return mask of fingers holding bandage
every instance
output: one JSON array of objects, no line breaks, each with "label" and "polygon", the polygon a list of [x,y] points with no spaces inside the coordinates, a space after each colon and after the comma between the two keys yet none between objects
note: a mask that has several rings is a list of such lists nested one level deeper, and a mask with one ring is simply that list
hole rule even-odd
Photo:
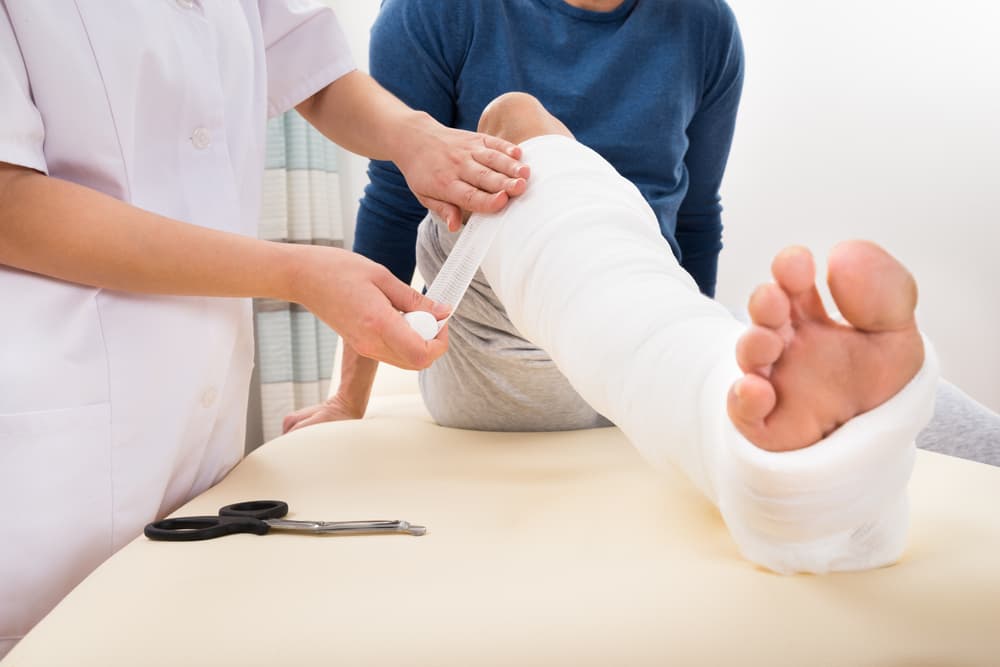
[{"label": "fingers holding bandage", "polygon": [[419,310],[429,312],[434,319],[446,319],[450,309],[429,299],[397,279],[384,267],[352,253],[337,249],[314,247],[305,252],[306,265],[300,269],[302,275],[296,282],[296,301],[303,304],[341,335],[344,342],[363,356],[410,370],[426,368],[447,350],[447,335],[444,331],[434,339],[425,341],[408,326],[401,313]]},{"label": "fingers holding bandage", "polygon": [[[451,309],[447,306],[434,301],[393,279],[380,286],[395,308],[404,313],[403,317],[393,318],[382,331],[383,340],[390,349],[399,350],[405,358],[418,361],[410,370],[425,368],[447,350],[448,334],[446,325],[439,327],[437,321],[446,319]],[[407,319],[407,315],[418,313],[425,315],[434,331],[434,335],[423,335],[414,329]]]}]

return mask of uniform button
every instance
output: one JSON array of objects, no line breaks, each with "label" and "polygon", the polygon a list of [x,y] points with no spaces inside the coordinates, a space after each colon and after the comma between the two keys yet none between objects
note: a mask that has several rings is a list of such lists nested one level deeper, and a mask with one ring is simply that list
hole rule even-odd
[{"label": "uniform button", "polygon": [[212,406],[216,399],[218,395],[217,391],[213,386],[203,392],[201,399],[201,403],[203,407],[208,408]]},{"label": "uniform button", "polygon": [[196,149],[206,149],[211,143],[211,133],[205,127],[200,127],[195,129],[191,137],[191,142]]},{"label": "uniform button", "polygon": [[196,4],[195,0],[176,0],[179,6],[184,9],[193,9]]}]

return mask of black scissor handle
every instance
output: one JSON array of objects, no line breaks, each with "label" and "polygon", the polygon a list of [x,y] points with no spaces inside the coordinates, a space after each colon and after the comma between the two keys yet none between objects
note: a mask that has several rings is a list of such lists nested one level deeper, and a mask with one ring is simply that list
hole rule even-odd
[{"label": "black scissor handle", "polygon": [[219,511],[219,516],[239,516],[250,517],[258,519],[279,518],[286,516],[289,510],[289,508],[286,502],[273,500],[258,500],[256,501],[249,501],[232,504],[222,507]]},{"label": "black scissor handle", "polygon": [[247,515],[226,515],[224,516],[202,516],[169,518],[148,524],[144,530],[145,537],[153,540],[170,541],[193,541],[209,539],[237,533],[250,533],[264,536],[271,527],[262,520]]}]

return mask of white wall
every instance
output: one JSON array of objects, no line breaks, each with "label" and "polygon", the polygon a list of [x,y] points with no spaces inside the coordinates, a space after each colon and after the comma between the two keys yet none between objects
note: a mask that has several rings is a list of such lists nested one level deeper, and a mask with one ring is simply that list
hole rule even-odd
[{"label": "white wall", "polygon": [[839,239],[861,237],[884,243],[914,271],[921,288],[919,320],[936,345],[946,377],[995,410],[1000,408],[1000,201],[1000,6],[993,0],[956,0],[950,3],[874,0],[730,0],[742,28],[748,65],[743,103],[724,191],[726,247],[721,260],[719,299],[742,304],[755,284],[766,277],[767,259],[785,244],[802,243],[824,253]]},{"label": "white wall", "polygon": [[[1000,5],[994,0],[959,0],[937,4],[922,0],[730,0],[742,28],[748,63],[744,97],[724,193],[726,232],[720,270],[719,299],[731,305],[743,304],[754,286],[767,278],[769,258],[790,242],[808,245],[821,256],[839,239],[863,237],[885,244],[913,270],[921,286],[920,322],[936,344],[947,377],[993,409],[1000,410],[1000,270],[995,256],[1000,248]],[[378,0],[330,0],[348,31],[359,65],[367,62],[368,28],[377,12]],[[346,219],[350,221],[364,185],[364,160],[353,158],[351,194],[345,198]]]}]

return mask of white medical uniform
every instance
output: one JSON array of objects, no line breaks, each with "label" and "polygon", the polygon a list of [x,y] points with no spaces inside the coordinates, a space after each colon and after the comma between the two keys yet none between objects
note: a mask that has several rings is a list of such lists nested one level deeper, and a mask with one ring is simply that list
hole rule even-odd
[{"label": "white medical uniform", "polygon": [[[86,287],[0,266],[0,543],[0,657],[94,567],[140,533],[145,523],[170,511],[222,478],[241,457],[253,351],[250,301],[242,299],[147,296]],[[266,116],[283,112],[354,68],[344,38],[331,9],[297,0],[0,0],[0,161],[24,166],[94,189],[153,212],[190,223],[251,236],[256,234],[264,157]]]}]

